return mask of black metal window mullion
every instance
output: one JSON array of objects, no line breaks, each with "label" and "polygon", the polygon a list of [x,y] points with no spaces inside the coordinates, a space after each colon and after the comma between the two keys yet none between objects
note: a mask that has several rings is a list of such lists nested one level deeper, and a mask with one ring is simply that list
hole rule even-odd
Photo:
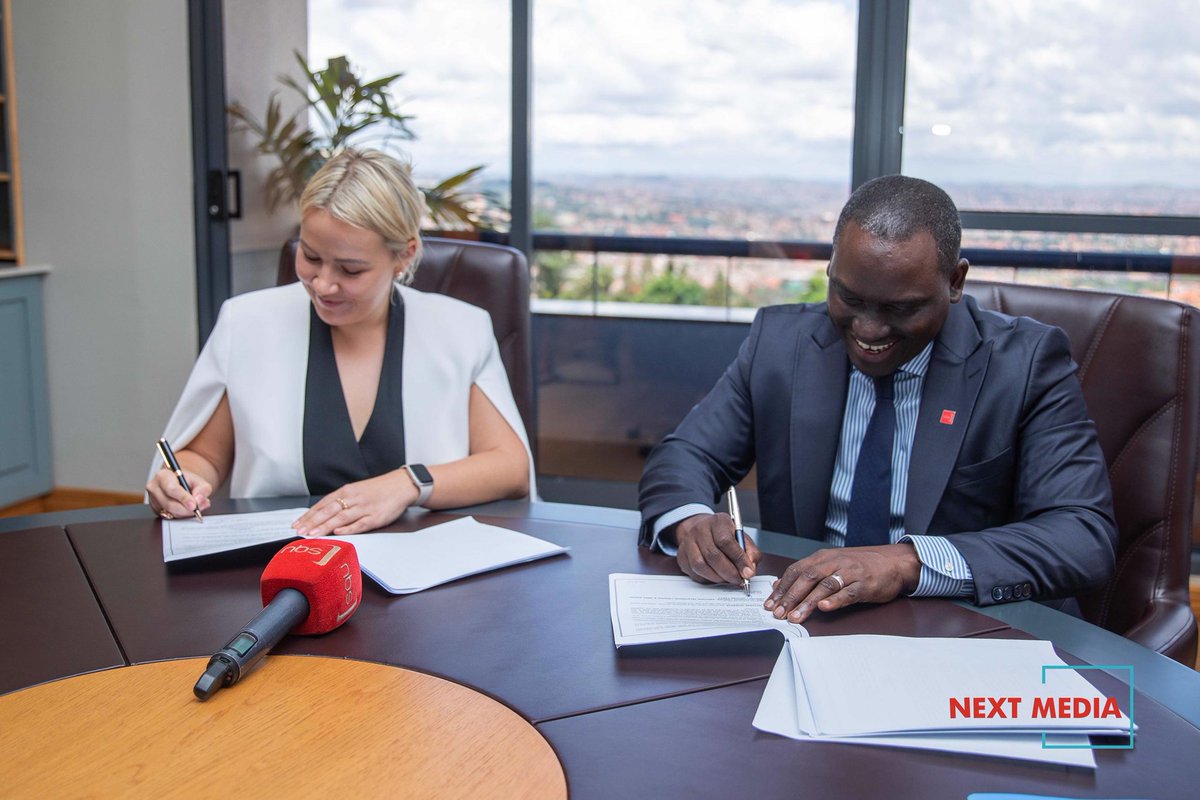
[{"label": "black metal window mullion", "polygon": [[222,0],[188,0],[190,78],[192,123],[197,311],[200,347],[204,344],[215,323],[220,306],[232,294],[225,185],[227,165],[225,111],[224,53]]}]

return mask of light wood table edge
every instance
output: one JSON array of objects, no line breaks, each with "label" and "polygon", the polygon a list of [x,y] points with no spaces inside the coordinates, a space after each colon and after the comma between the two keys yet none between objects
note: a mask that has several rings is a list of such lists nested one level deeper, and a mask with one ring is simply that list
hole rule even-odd
[{"label": "light wood table edge", "polygon": [[0,782],[6,797],[192,796],[231,791],[308,796],[526,798],[566,798],[566,778],[552,746],[533,725],[504,704],[472,688],[415,670],[348,658],[273,655],[237,685],[222,690],[202,704],[190,692],[208,659],[179,659],[98,670],[0,695]]}]

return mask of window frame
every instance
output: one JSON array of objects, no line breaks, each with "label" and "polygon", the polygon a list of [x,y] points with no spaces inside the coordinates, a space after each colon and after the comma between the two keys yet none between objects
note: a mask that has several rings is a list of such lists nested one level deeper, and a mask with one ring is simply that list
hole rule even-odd
[{"label": "window frame", "polygon": [[[859,0],[851,174],[851,190],[876,177],[902,171],[904,105],[910,0]],[[225,169],[219,143],[223,141],[223,71],[219,26],[221,0],[189,0],[197,186],[197,280],[199,291],[199,323],[202,342],[215,320],[217,310],[230,293],[227,235],[222,229],[223,219],[210,217],[204,191],[209,170]],[[532,265],[535,259],[532,184],[533,0],[511,0],[511,231],[506,237],[480,236],[489,240],[502,240],[524,252]],[[964,229],[1080,233],[1200,236],[1200,216],[1144,215],[1003,211],[960,209]]]}]

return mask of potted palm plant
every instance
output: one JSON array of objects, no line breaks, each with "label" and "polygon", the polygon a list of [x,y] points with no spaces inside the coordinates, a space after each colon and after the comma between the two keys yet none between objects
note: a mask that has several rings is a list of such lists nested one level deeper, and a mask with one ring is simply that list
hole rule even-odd
[{"label": "potted palm plant", "polygon": [[[273,210],[298,201],[309,178],[331,157],[349,145],[367,146],[387,151],[401,151],[397,143],[417,138],[407,124],[413,117],[401,113],[392,94],[392,84],[404,75],[397,73],[366,81],[349,63],[345,55],[329,59],[324,69],[311,70],[300,51],[293,51],[307,79],[303,85],[287,74],[279,77],[280,84],[303,97],[304,105],[290,117],[285,117],[277,90],[269,97],[265,114],[261,120],[236,101],[226,108],[234,123],[234,130],[249,132],[257,137],[257,152],[276,157],[280,163],[268,175],[263,195],[269,209]],[[443,180],[431,187],[421,187],[433,226],[448,229],[490,229],[490,220],[501,209],[498,200],[489,192],[467,190],[467,183],[485,167],[478,164]]]}]

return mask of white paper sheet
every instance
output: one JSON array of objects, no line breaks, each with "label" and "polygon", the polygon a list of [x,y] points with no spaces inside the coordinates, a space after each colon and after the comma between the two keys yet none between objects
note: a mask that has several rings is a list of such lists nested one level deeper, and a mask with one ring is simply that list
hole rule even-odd
[{"label": "white paper sheet", "polygon": [[363,534],[341,538],[354,543],[363,572],[392,594],[408,594],[472,575],[567,552],[568,548],[508,529],[481,523],[470,516],[415,531]]},{"label": "white paper sheet", "polygon": [[802,626],[776,619],[762,607],[776,578],[772,576],[757,576],[750,581],[751,594],[748,598],[740,587],[700,584],[685,576],[669,576],[613,573],[609,577],[610,610],[615,646],[669,642],[763,630],[777,630],[789,638],[803,638],[809,634]]},{"label": "white paper sheet", "polygon": [[[898,732],[1023,731],[1066,731],[1128,735],[1131,721],[1123,714],[1113,717],[1051,718],[1034,714],[1035,698],[1095,698],[1103,708],[1105,698],[1074,669],[1051,669],[1042,683],[1042,666],[1066,667],[1047,641],[964,638],[919,638],[873,635],[819,637],[791,644],[796,685],[803,688],[814,722],[813,735],[866,735]],[[998,710],[988,701],[984,706],[987,717],[950,715],[950,698],[1008,698]]]},{"label": "white paper sheet", "polygon": [[[796,690],[797,686],[789,642],[783,647],[759,704],[753,723],[754,727],[761,731],[803,741],[841,743],[934,750],[955,753],[1025,760],[1088,768],[1095,768],[1094,751],[1081,747],[1089,742],[1084,735],[1054,735],[1049,742],[1064,749],[1042,748],[1041,735],[1012,733],[922,734],[860,737],[840,736],[813,737],[806,733],[812,726],[811,715],[804,721],[807,703]],[[913,683],[921,680],[910,676]]]},{"label": "white paper sheet", "polygon": [[301,507],[274,511],[205,516],[203,524],[193,518],[186,519],[164,520],[162,524],[163,561],[168,562],[228,551],[275,541],[281,541],[297,537],[296,531],[290,525],[309,509]]}]

